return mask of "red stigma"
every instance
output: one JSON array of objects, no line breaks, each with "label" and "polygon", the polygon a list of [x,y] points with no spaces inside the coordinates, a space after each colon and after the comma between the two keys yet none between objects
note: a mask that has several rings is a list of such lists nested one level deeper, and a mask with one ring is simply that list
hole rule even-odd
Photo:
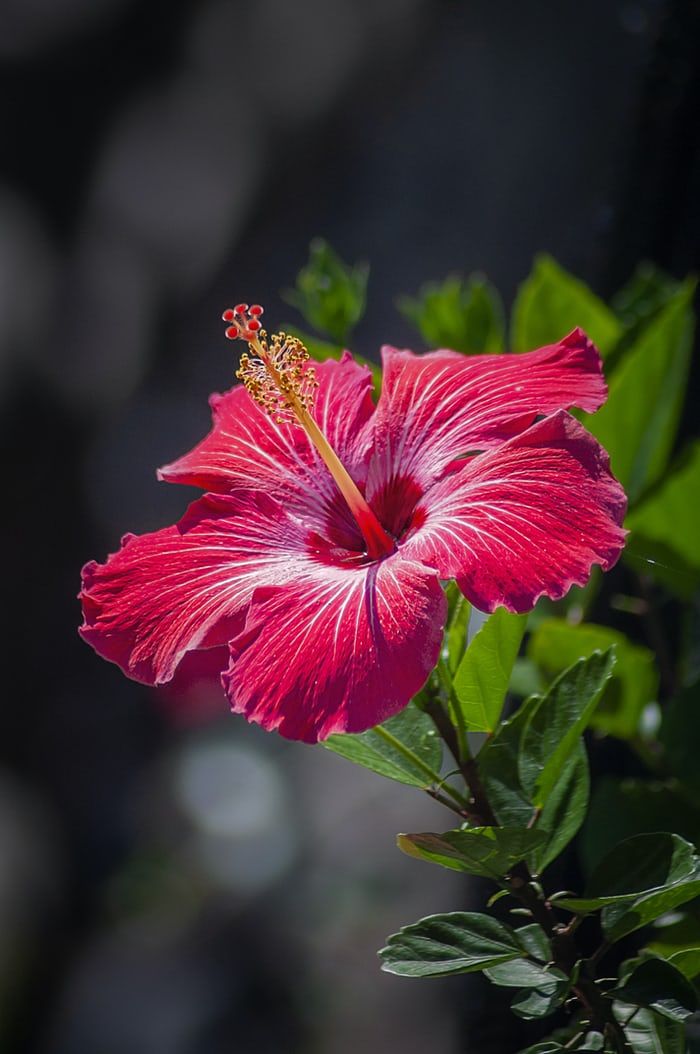
[{"label": "red stigma", "polygon": [[222,320],[226,323],[231,323],[225,331],[225,336],[231,340],[240,339],[251,344],[256,341],[258,332],[262,332],[259,316],[263,314],[263,307],[257,304],[250,306],[244,303],[240,303],[234,308],[226,308],[222,314]]}]

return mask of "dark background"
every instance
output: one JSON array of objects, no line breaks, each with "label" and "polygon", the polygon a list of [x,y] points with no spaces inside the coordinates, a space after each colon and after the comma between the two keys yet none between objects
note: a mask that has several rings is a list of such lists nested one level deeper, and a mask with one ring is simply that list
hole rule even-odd
[{"label": "dark background", "polygon": [[395,831],[435,823],[434,805],[322,751],[280,741],[230,716],[211,680],[188,693],[150,691],[129,682],[77,640],[80,564],[114,549],[122,532],[154,529],[178,517],[190,494],[155,481],[154,468],[187,449],[208,428],[207,394],[230,385],[235,365],[219,319],[222,307],[241,299],[262,301],[272,323],[296,320],[278,295],[304,263],[311,237],[325,235],[345,259],[372,262],[368,308],[355,349],[373,358],[381,342],[416,342],[393,305],[397,296],[452,271],[484,271],[510,302],[536,251],[545,249],[607,297],[644,256],[680,277],[698,265],[700,178],[700,5],[692,0],[370,0],[3,0],[0,4],[0,398],[2,413],[5,689],[0,719],[0,1051],[9,1054],[180,1054],[508,1051],[520,1043],[488,1009],[480,983],[402,981],[379,973],[374,954],[386,934],[426,913],[463,907],[469,894],[460,881],[403,857],[392,846]]}]

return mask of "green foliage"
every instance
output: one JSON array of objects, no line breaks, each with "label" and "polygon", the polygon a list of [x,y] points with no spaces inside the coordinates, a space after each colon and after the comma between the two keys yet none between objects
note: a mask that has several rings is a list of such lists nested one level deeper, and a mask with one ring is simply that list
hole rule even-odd
[{"label": "green foliage", "polygon": [[512,349],[517,352],[527,351],[551,343],[555,343],[577,326],[583,329],[594,342],[604,356],[610,352],[622,335],[624,329],[613,312],[582,283],[567,273],[549,256],[544,254],[537,257],[531,274],[520,287],[514,306],[511,328]]},{"label": "green foliage", "polygon": [[[496,817],[500,823],[526,826],[536,822],[536,829],[546,835],[546,840],[529,855],[529,863],[538,874],[554,860],[578,831],[584,819],[589,793],[588,763],[584,746],[579,738],[569,756],[562,764],[546,801],[538,815],[531,796],[523,786],[520,776],[521,741],[531,719],[547,698],[533,697],[525,702],[509,721],[503,723],[494,737],[484,748],[479,756],[480,772]],[[546,709],[553,705],[554,695],[549,697]]]},{"label": "green foliage", "polygon": [[608,400],[600,410],[587,421],[587,425],[610,454],[612,470],[625,487],[631,504],[635,503],[647,488],[659,479],[667,464],[675,439],[687,381],[693,332],[692,299],[696,283],[686,282],[639,336],[633,345],[626,351],[610,382]]},{"label": "green foliage", "polygon": [[615,658],[611,650],[604,653],[595,652],[587,659],[581,660],[559,677],[529,717],[522,736],[518,761],[521,784],[537,807],[543,806],[560,778],[562,768],[576,748],[578,742],[612,673]]},{"label": "green foliage", "polygon": [[697,1009],[698,1003],[694,989],[682,972],[669,961],[658,958],[643,958],[624,965],[621,972],[625,982],[610,993],[616,998],[624,1003],[646,1008],[675,1021],[683,1021]]},{"label": "green foliage", "polygon": [[486,621],[471,641],[456,670],[453,680],[453,688],[463,721],[470,732],[480,731],[492,732],[497,726],[505,698],[513,667],[525,629],[526,617],[509,613],[503,608],[498,608]]},{"label": "green foliage", "polygon": [[286,290],[284,294],[285,300],[299,311],[308,324],[340,345],[346,344],[353,329],[364,313],[369,267],[364,263],[347,266],[323,239],[315,239],[311,244],[308,264],[297,274],[295,289]]},{"label": "green foliage", "polygon": [[433,977],[451,974],[475,972],[521,957],[523,950],[512,928],[484,914],[469,912],[456,912],[427,917],[415,924],[403,928],[387,939],[387,946],[379,952],[383,971],[407,977]]},{"label": "green foliage", "polygon": [[561,898],[557,903],[577,913],[585,914],[603,908],[602,923],[608,940],[615,941],[654,920],[664,913],[700,894],[700,858],[695,854],[694,847],[679,836],[665,832],[633,836],[616,845],[594,869],[582,898]]},{"label": "green foliage", "polygon": [[361,734],[332,735],[323,743],[326,748],[353,762],[395,781],[423,789],[440,780],[435,778],[440,769],[442,758],[442,745],[432,721],[411,704],[403,711],[380,726]]},{"label": "green foliage", "polygon": [[668,961],[690,981],[696,981],[700,975],[700,947],[685,948],[673,954],[669,957]]},{"label": "green foliage", "polygon": [[520,990],[511,1003],[511,1008],[516,1015],[524,1019],[534,1019],[548,1016],[560,1006],[567,994],[571,984],[569,976],[554,967],[544,966],[525,958],[520,958],[484,970],[486,977],[494,984],[505,987],[516,987]]},{"label": "green foliage", "polygon": [[546,619],[537,626],[528,643],[528,655],[536,664],[546,680],[556,676],[578,659],[590,656],[594,651],[614,648],[616,661],[611,677],[591,718],[591,725],[603,732],[628,740],[638,733],[640,719],[646,704],[656,699],[658,690],[658,673],[653,652],[648,648],[632,644],[624,634],[608,627],[588,623],[573,625],[562,619]]},{"label": "green foliage", "polygon": [[653,923],[650,933],[653,939],[645,947],[646,952],[670,959],[679,954],[700,947],[700,901],[696,899],[685,904],[682,908],[666,916],[662,916]]},{"label": "green foliage", "polygon": [[519,827],[480,827],[450,831],[440,835],[431,833],[397,835],[397,844],[407,855],[438,864],[447,868],[493,879],[498,881],[530,853],[546,841],[546,835],[538,830]]},{"label": "green foliage", "polygon": [[627,560],[638,571],[647,557],[656,560],[656,565],[649,565],[656,576],[681,597],[689,597],[700,585],[700,548],[697,543],[697,511],[700,507],[700,442],[695,442],[688,448],[680,461],[655,490],[629,514],[627,525],[632,532],[628,547]]},{"label": "green foliage", "polygon": [[402,297],[398,302],[399,311],[414,324],[430,348],[445,348],[466,353],[495,353],[503,351],[505,324],[503,306],[497,291],[481,276],[473,275],[465,281],[457,276],[450,276],[441,283],[429,283],[423,286],[416,298]]},{"label": "green foliage", "polygon": [[695,844],[700,843],[700,810],[681,794],[676,783],[633,779],[620,779],[606,777],[597,784],[589,809],[579,848],[581,857],[588,873],[619,842],[628,836],[655,832],[668,826],[669,817],[673,817],[674,831]]},{"label": "green foliage", "polygon": [[686,1054],[685,1030],[682,1023],[673,1020],[647,1009],[636,1009],[628,1004],[616,1003],[615,1007],[617,1019],[625,1024],[625,1033],[634,1054]]}]

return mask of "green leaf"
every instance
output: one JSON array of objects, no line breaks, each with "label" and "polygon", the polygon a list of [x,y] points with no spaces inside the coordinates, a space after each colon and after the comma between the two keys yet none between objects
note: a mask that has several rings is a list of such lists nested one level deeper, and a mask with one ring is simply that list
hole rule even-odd
[{"label": "green leaf", "polygon": [[573,1049],[583,1054],[593,1054],[604,1049],[604,1038],[601,1032],[589,1031]]},{"label": "green leaf", "polygon": [[635,1054],[686,1054],[685,1030],[682,1023],[669,1019],[650,1010],[640,1008],[634,1014],[634,1007],[617,1001],[614,1005],[615,1014],[619,1022],[624,1025],[625,1034]]},{"label": "green leaf", "polygon": [[413,857],[435,863],[447,868],[497,880],[505,875],[530,852],[545,840],[546,835],[534,829],[499,827],[479,827],[460,830],[453,830],[440,835],[432,833],[404,834],[397,835],[397,844],[402,851]]},{"label": "green leaf", "polygon": [[692,343],[693,323],[691,304],[695,283],[688,281],[643,331],[634,345],[624,355],[611,380],[608,401],[586,424],[611,455],[611,468],[626,490],[632,505],[663,473],[674,443],[682,404],[685,395]]},{"label": "green leaf", "polygon": [[468,912],[456,912],[430,916],[402,929],[388,938],[386,947],[379,952],[384,971],[406,977],[433,977],[463,973],[476,972],[521,956],[522,950],[514,931],[508,926],[484,914]]},{"label": "green leaf", "polygon": [[536,256],[532,273],[520,287],[514,304],[511,335],[513,350],[522,352],[558,341],[576,327],[581,327],[594,342],[604,356],[613,348],[623,333],[623,327],[606,305],[583,283],[566,272],[549,255]]},{"label": "green leaf", "polygon": [[395,781],[424,789],[439,781],[436,777],[440,770],[442,759],[442,746],[431,719],[410,703],[407,708],[380,726],[360,734],[331,735],[323,742],[323,746],[349,760]]},{"label": "green leaf", "polygon": [[632,835],[650,833],[666,828],[672,816],[674,832],[692,843],[700,841],[700,812],[679,794],[677,788],[664,783],[630,779],[621,780],[607,776],[597,784],[580,842],[580,854],[587,873],[621,840]]},{"label": "green leaf", "polygon": [[556,784],[565,763],[576,748],[579,739],[611,675],[614,663],[614,654],[610,650],[602,654],[598,651],[586,659],[580,660],[561,675],[554,683],[531,715],[523,734],[519,760],[519,773],[523,787],[536,805],[543,806]]},{"label": "green leaf", "polygon": [[568,988],[567,984],[562,983],[555,991],[532,989],[525,989],[516,995],[511,1004],[511,1009],[515,1015],[525,1020],[531,1020],[543,1018],[552,1014],[560,1007],[566,995]]},{"label": "green leaf", "polygon": [[640,562],[651,556],[652,564],[642,563],[641,569],[652,573],[667,583],[672,590],[687,598],[700,584],[700,548],[697,543],[697,510],[700,506],[700,442],[695,441],[685,452],[683,456],[658,487],[638,506],[629,513],[626,523],[631,532],[626,557],[628,563],[640,571]]},{"label": "green leaf", "polygon": [[513,667],[525,629],[527,616],[511,614],[503,608],[497,608],[474,636],[455,673],[453,686],[467,730],[491,732],[497,727]]},{"label": "green leaf", "polygon": [[550,941],[542,927],[537,924],[529,924],[516,930],[517,937],[530,956],[544,963],[552,962],[552,951]]},{"label": "green leaf", "polygon": [[300,311],[305,320],[317,331],[328,336],[335,342],[342,345],[346,343],[352,330],[364,313],[369,266],[365,263],[347,266],[323,239],[315,239],[310,246],[309,263],[298,273],[295,288],[285,291],[283,295],[285,300]]},{"label": "green leaf", "polygon": [[667,888],[655,890],[631,903],[612,904],[604,909],[602,916],[603,929],[609,941],[614,942],[652,922],[669,911],[700,895],[700,861],[697,861],[695,872],[685,879],[669,884]]},{"label": "green leaf", "polygon": [[535,988],[545,991],[553,992],[562,984],[568,985],[570,979],[561,971],[554,967],[548,968],[522,957],[485,969],[485,974],[490,981],[498,986],[524,988]]},{"label": "green leaf", "polygon": [[570,987],[570,978],[554,967],[544,967],[527,959],[521,958],[489,968],[484,971],[486,977],[493,983],[500,986],[522,988],[511,1004],[514,1013],[525,1020],[544,1017],[554,1012],[563,1001]]},{"label": "green leaf", "polygon": [[529,855],[528,860],[535,874],[540,874],[553,862],[576,835],[584,821],[588,804],[590,785],[588,759],[584,743],[580,738],[572,754],[562,767],[561,772],[546,801],[534,829],[546,834],[546,841]]},{"label": "green leaf", "polygon": [[556,676],[578,659],[588,657],[596,650],[605,650],[614,646],[616,661],[612,675],[590,720],[591,727],[626,740],[636,736],[642,712],[647,703],[656,699],[658,691],[658,676],[654,654],[650,649],[631,643],[624,634],[608,627],[588,623],[573,625],[562,619],[546,619],[534,630],[528,643],[528,655],[537,665],[547,679]]},{"label": "green leaf", "polygon": [[441,283],[429,283],[423,286],[415,299],[407,297],[401,298],[397,304],[401,313],[414,324],[429,347],[447,348],[465,353],[494,353],[503,351],[505,326],[503,307],[497,291],[481,276],[473,275],[466,281],[456,276],[449,276]]},{"label": "green leaf", "polygon": [[556,903],[579,914],[604,908],[602,922],[607,938],[612,942],[658,918],[663,913],[700,894],[700,862],[692,845],[676,835],[665,832],[628,837],[606,855],[592,873],[583,898],[562,898]]},{"label": "green leaf", "polygon": [[648,952],[670,959],[678,952],[700,947],[700,901],[696,900],[686,903],[681,911],[674,911],[653,921],[653,940],[646,946]]},{"label": "green leaf", "polygon": [[485,744],[478,756],[480,774],[495,816],[500,824],[512,826],[526,826],[532,821],[535,810],[520,782],[518,763],[521,739],[531,716],[541,703],[541,697],[533,696],[524,701],[512,717],[506,721],[502,722],[494,736]]},{"label": "green leaf", "polygon": [[694,981],[700,976],[700,947],[692,947],[683,949],[669,956],[668,960],[676,969],[680,971],[687,980]]},{"label": "green leaf", "polygon": [[682,972],[668,961],[657,958],[645,958],[637,962],[629,973],[624,983],[609,994],[628,1004],[644,1007],[672,1020],[683,1021],[697,1009],[698,1003],[694,989]]},{"label": "green leaf", "polygon": [[[523,703],[513,717],[501,724],[493,738],[486,743],[479,755],[479,770],[493,810],[498,822],[504,825],[524,827],[533,821],[535,808],[521,785],[518,766],[520,742],[530,717],[542,702],[541,697],[532,697]],[[561,852],[578,831],[585,815],[589,791],[588,761],[583,743],[579,741],[575,745],[570,757],[563,763],[534,828],[545,835],[545,840],[528,855],[528,862],[536,873],[541,873]]]}]

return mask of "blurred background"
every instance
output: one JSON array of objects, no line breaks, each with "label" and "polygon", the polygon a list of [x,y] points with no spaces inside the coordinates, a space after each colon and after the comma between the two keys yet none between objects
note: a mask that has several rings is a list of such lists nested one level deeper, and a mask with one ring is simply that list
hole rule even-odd
[{"label": "blurred background", "polygon": [[221,308],[241,299],[265,303],[269,321],[300,321],[278,295],[305,262],[311,238],[324,235],[345,259],[371,262],[367,310],[354,349],[373,359],[381,342],[416,343],[395,299],[448,272],[484,271],[509,302],[541,249],[609,297],[644,257],[679,277],[700,265],[700,3],[692,0],[282,0],[0,0],[0,390],[4,495],[5,697],[0,716],[0,1051],[4,1054],[325,1054],[509,1050],[479,980],[415,983],[379,974],[375,953],[387,934],[420,915],[467,906],[471,893],[462,880],[405,858],[394,849],[395,832],[443,822],[434,804],[320,749],[287,743],[231,717],[211,675],[155,692],[130,682],[79,642],[77,593],[81,563],[115,550],[122,532],[151,530],[177,519],[191,494],[155,481],[155,468],[188,449],[209,427],[208,395],[233,381],[234,361],[220,324]]}]

